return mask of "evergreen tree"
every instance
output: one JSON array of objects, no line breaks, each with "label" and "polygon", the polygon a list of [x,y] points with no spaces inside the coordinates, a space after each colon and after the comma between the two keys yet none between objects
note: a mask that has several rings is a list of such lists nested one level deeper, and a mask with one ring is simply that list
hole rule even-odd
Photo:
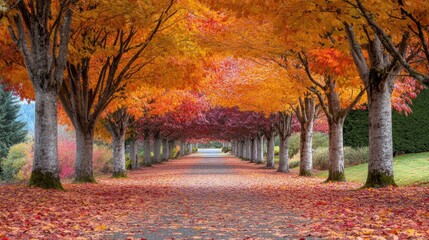
[{"label": "evergreen tree", "polygon": [[27,134],[25,127],[26,124],[17,120],[18,115],[20,108],[19,101],[11,92],[5,91],[3,86],[0,83],[0,159],[6,156],[11,146],[24,141]]}]

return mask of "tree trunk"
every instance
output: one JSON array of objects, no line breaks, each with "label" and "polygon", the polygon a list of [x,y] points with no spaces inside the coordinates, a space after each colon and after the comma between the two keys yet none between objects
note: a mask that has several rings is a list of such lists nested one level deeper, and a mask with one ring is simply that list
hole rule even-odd
[{"label": "tree trunk", "polygon": [[257,158],[257,138],[253,138],[251,141],[251,156],[250,161],[251,163],[255,163]]},{"label": "tree trunk", "polygon": [[336,121],[329,120],[329,164],[329,175],[326,181],[329,182],[331,181],[340,182],[346,181],[344,171],[344,160],[343,137],[343,128],[344,118],[341,118]]},{"label": "tree trunk", "polygon": [[155,133],[154,136],[154,162],[157,163],[161,163],[161,140],[159,134],[160,133]]},{"label": "tree trunk", "polygon": [[248,139],[247,142],[248,143],[247,146],[247,152],[246,150],[247,154],[247,158],[250,162],[251,161],[252,143],[251,139]]},{"label": "tree trunk", "polygon": [[275,134],[273,131],[270,136],[266,139],[268,140],[267,145],[267,162],[266,167],[269,168],[274,168],[274,146]]},{"label": "tree trunk", "polygon": [[130,139],[129,144],[130,142],[129,149],[129,153],[130,159],[132,163],[132,169],[137,169],[138,167],[138,159],[137,148],[137,144],[136,139]]},{"label": "tree trunk", "polygon": [[150,131],[148,130],[144,130],[143,151],[144,151],[143,155],[144,161],[144,165],[150,167],[148,166],[152,166],[151,154],[150,137]]},{"label": "tree trunk", "polygon": [[169,157],[169,153],[167,152],[169,152],[168,139],[162,139],[162,155],[161,160],[164,161],[168,161]]},{"label": "tree trunk", "polygon": [[238,158],[242,158],[242,141],[238,141],[237,144],[237,156]]},{"label": "tree trunk", "polygon": [[80,127],[75,127],[76,135],[76,154],[75,169],[75,173],[74,182],[95,182],[93,174],[93,128],[84,130]]},{"label": "tree trunk", "polygon": [[176,158],[176,144],[175,140],[171,140],[170,142],[169,140],[169,154],[170,158]]},{"label": "tree trunk", "polygon": [[180,155],[181,157],[185,156],[185,143],[186,142],[182,141],[180,143]]},{"label": "tree trunk", "polygon": [[113,139],[112,141],[113,145],[113,177],[117,178],[121,178],[126,177],[125,160],[125,131],[120,131],[120,134],[114,134],[112,135]]},{"label": "tree trunk", "polygon": [[257,145],[257,151],[256,160],[256,164],[262,164],[263,162],[263,146],[264,140],[263,135],[256,137]]},{"label": "tree trunk", "polygon": [[301,123],[300,144],[300,171],[299,176],[311,176],[312,174],[312,149],[313,127],[313,119],[312,119],[305,123]]},{"label": "tree trunk", "polygon": [[58,144],[57,139],[58,135],[57,126],[57,101],[58,95],[54,92],[50,92],[38,90],[36,91],[35,112],[35,127],[34,150],[34,158],[31,176],[29,183],[29,185],[43,188],[48,188],[63,189],[60,181],[58,167]]},{"label": "tree trunk", "polygon": [[191,154],[193,153],[193,145],[191,142],[188,146],[188,153]]},{"label": "tree trunk", "polygon": [[247,160],[247,149],[248,151],[247,144],[248,144],[247,140],[245,140],[243,141],[243,145],[242,156],[243,154],[242,158],[243,160]]},{"label": "tree trunk", "polygon": [[277,171],[279,172],[283,172],[288,173],[289,171],[289,164],[288,147],[288,143],[290,136],[286,136],[285,138],[280,138],[279,155],[279,166]]},{"label": "tree trunk", "polygon": [[369,90],[369,103],[368,107],[369,113],[369,148],[368,171],[367,181],[366,182],[365,187],[385,187],[391,185],[396,186],[394,179],[393,169],[392,128],[391,100],[393,85],[388,87],[388,80],[386,84],[378,89],[377,87],[371,86]]}]

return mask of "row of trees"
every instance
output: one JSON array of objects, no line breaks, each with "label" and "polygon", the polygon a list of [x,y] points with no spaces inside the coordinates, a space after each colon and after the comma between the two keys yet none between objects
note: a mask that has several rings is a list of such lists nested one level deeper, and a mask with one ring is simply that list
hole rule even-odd
[{"label": "row of trees", "polygon": [[184,51],[193,46],[192,39],[188,39],[190,29],[184,19],[188,11],[185,5],[173,0],[142,2],[138,1],[122,1],[112,5],[110,1],[32,1],[1,1],[3,19],[0,44],[2,48],[1,74],[5,82],[23,98],[34,99],[36,107],[34,156],[30,185],[46,188],[62,188],[58,173],[57,127],[59,120],[72,126],[76,132],[77,150],[75,165],[75,182],[94,182],[92,159],[94,136],[99,136],[112,139],[114,155],[114,176],[123,176],[125,172],[125,137],[130,126],[134,127],[144,119],[149,119],[150,116],[163,114],[173,108],[185,104],[192,94],[180,94],[181,89],[194,89],[199,67],[192,59],[200,53],[196,51]]},{"label": "row of trees", "polygon": [[[208,45],[225,51],[238,53],[251,61],[246,61],[244,69],[240,59],[234,64],[242,66],[233,68],[226,74],[220,73],[218,79],[223,79],[222,88],[233,85],[233,91],[222,91],[220,96],[214,96],[221,105],[236,105],[245,110],[261,111],[268,115],[279,112],[283,117],[282,126],[279,130],[280,138],[287,142],[291,114],[296,114],[302,123],[301,161],[303,173],[311,157],[309,144],[306,139],[311,138],[311,122],[317,105],[324,113],[329,123],[329,151],[330,165],[328,181],[344,181],[344,159],[342,130],[345,117],[352,109],[363,105],[369,109],[369,160],[366,187],[383,187],[395,184],[393,174],[392,131],[391,114],[393,104],[399,101],[391,96],[402,96],[413,95],[418,87],[402,93],[400,85],[410,80],[401,80],[405,76],[419,80],[423,84],[427,84],[427,30],[424,26],[427,22],[427,16],[423,13],[419,4],[428,4],[423,1],[400,1],[396,2],[347,0],[329,1],[274,1],[270,2],[254,0],[245,2],[225,1],[208,2],[214,10],[212,20],[217,31],[201,32],[200,36]],[[221,40],[226,36],[233,40],[226,42]],[[238,143],[243,143],[243,139],[237,139]],[[408,108],[399,105],[400,110]],[[238,149],[244,144],[238,144]]]},{"label": "row of trees", "polygon": [[[311,141],[316,113],[324,112],[329,128],[329,151],[330,165],[328,181],[344,181],[343,124],[348,113],[355,107],[367,107],[369,111],[369,169],[366,187],[379,187],[395,185],[393,175],[391,120],[392,102],[398,110],[408,110],[406,99],[414,97],[419,88],[409,76],[425,84],[428,79],[427,18],[419,4],[427,4],[424,0],[389,2],[374,0],[363,2],[359,0],[313,1],[191,1],[164,0],[160,1],[123,1],[113,4],[105,0],[87,2],[66,0],[48,1],[37,0],[21,1],[0,1],[2,22],[0,34],[1,59],[0,68],[2,78],[23,98],[35,99],[36,109],[34,160],[30,185],[48,188],[61,188],[58,172],[57,125],[59,107],[61,120],[75,128],[77,143],[77,155],[75,165],[75,180],[79,182],[95,182],[92,167],[92,146],[96,135],[112,140],[114,155],[114,176],[125,175],[125,139],[145,139],[146,150],[151,135],[157,148],[155,159],[162,157],[159,146],[164,145],[163,150],[168,151],[170,141],[206,138],[233,141],[234,152],[260,162],[263,135],[268,141],[268,166],[273,167],[273,140],[276,133],[280,139],[280,171],[288,172],[288,141],[292,132],[294,115],[300,124],[301,138],[301,176],[311,175]],[[150,157],[145,156],[146,165],[150,165]]]}]

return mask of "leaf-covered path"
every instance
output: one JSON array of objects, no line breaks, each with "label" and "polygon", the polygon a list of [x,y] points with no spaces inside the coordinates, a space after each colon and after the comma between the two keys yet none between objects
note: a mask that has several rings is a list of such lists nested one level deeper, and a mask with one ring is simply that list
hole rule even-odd
[{"label": "leaf-covered path", "polygon": [[308,222],[295,212],[282,208],[275,196],[279,194],[274,192],[270,195],[261,194],[257,187],[260,183],[256,176],[247,173],[255,172],[255,166],[242,162],[218,151],[202,150],[204,153],[199,153],[160,167],[162,172],[155,173],[146,184],[154,184],[171,189],[169,194],[152,205],[148,211],[144,211],[132,216],[116,231],[107,235],[110,238],[124,239],[128,237],[155,239],[181,239],[185,238],[220,239],[237,239],[254,238],[263,239],[278,238],[286,236],[291,237],[298,237],[298,232],[294,227]]},{"label": "leaf-covered path", "polygon": [[65,184],[67,191],[44,190],[13,185],[0,186],[0,238],[13,239],[150,239],[282,239],[346,238],[373,237],[382,236],[387,239],[404,239],[410,237],[417,239],[429,239],[429,187],[417,187],[374,189],[355,191],[360,185],[352,183],[335,183],[323,184],[323,179],[297,177],[295,173],[285,174],[237,159],[221,153],[205,153],[193,154],[187,157],[135,171],[131,171],[127,179],[100,178],[97,184]]}]

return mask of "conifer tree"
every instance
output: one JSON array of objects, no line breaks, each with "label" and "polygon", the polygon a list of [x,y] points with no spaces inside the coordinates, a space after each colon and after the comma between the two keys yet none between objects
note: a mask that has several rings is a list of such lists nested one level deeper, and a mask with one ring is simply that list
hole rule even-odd
[{"label": "conifer tree", "polygon": [[24,141],[27,134],[27,131],[23,128],[25,128],[25,123],[17,120],[20,108],[17,97],[13,96],[11,92],[5,91],[3,86],[0,84],[0,158],[6,157],[7,154],[11,146]]}]

